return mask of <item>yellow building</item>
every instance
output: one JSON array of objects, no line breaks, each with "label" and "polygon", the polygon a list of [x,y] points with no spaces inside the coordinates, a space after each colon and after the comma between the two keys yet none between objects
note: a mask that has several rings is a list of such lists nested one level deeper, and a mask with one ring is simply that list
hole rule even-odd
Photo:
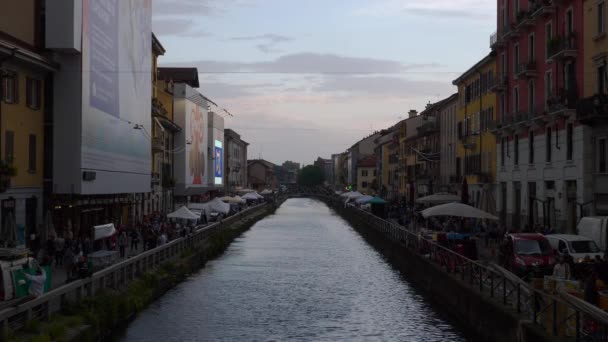
[{"label": "yellow building", "polygon": [[152,105],[152,139],[151,143],[152,151],[152,188],[151,197],[148,202],[147,207],[142,210],[144,214],[156,211],[167,213],[173,210],[173,188],[175,184],[173,172],[174,134],[182,130],[173,120],[174,119],[173,102],[173,80],[163,77],[159,77],[158,64],[158,58],[165,54],[165,49],[155,35],[152,33],[152,80],[153,84]]},{"label": "yellow building", "polygon": [[[585,79],[584,86],[584,97],[590,97],[599,93],[607,94],[608,90],[606,78],[607,77],[608,47],[607,26],[606,22],[608,15],[608,6],[602,1],[584,1],[584,38],[584,75]],[[598,11],[602,11],[601,15]]]},{"label": "yellow building", "polygon": [[360,160],[357,164],[357,188],[356,190],[364,194],[371,195],[377,193],[377,183],[376,158],[373,154],[372,156],[368,156]]},{"label": "yellow building", "polygon": [[494,54],[489,54],[453,82],[458,88],[457,123],[457,133],[459,142],[457,148],[456,172],[459,178],[465,176],[468,184],[469,194],[469,204],[481,207],[491,212],[495,211],[494,185],[496,178],[496,138],[494,133],[495,121],[496,95],[491,89],[495,81],[496,60]]},{"label": "yellow building", "polygon": [[43,210],[45,164],[47,160],[45,153],[45,117],[48,113],[45,97],[49,73],[57,69],[55,64],[40,54],[43,45],[39,18],[41,9],[34,0],[13,1],[9,0],[0,0],[0,151],[1,159],[0,168],[0,218],[3,225],[10,216],[16,223],[19,235],[33,233],[42,222]]}]

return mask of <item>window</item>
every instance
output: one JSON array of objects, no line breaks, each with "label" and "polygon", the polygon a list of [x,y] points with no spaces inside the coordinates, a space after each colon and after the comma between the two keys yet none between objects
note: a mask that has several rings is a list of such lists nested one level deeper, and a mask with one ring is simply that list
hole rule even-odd
[{"label": "window", "polygon": [[528,138],[529,144],[529,164],[534,164],[534,133],[535,132],[531,131],[529,133],[529,140]]},{"label": "window", "polygon": [[7,103],[18,103],[18,77],[16,73],[12,72],[5,72],[5,74],[2,78],[2,100]]},{"label": "window", "polygon": [[26,105],[32,109],[40,109],[41,103],[41,91],[42,89],[40,80],[29,78],[27,78],[26,87]]},{"label": "window", "polygon": [[518,165],[519,163],[519,136],[516,134],[514,138],[514,165]]},{"label": "window", "polygon": [[519,112],[519,91],[518,87],[516,87],[514,88],[513,97],[513,114]]},{"label": "window", "polygon": [[504,121],[506,109],[505,98],[504,94],[501,94],[499,99],[500,113],[501,117],[503,120]]},{"label": "window", "polygon": [[368,187],[368,183],[364,181],[362,183],[362,188],[367,188]]},{"label": "window", "polygon": [[598,4],[597,11],[598,15],[597,20],[598,25],[597,28],[597,33],[598,35],[606,33],[605,32],[605,10],[606,10],[604,1],[600,1]]},{"label": "window", "polygon": [[551,21],[547,23],[545,29],[545,39],[546,37],[545,46],[545,57],[548,58],[549,56],[549,45],[553,37],[552,27],[552,23]]},{"label": "window", "polygon": [[567,151],[567,160],[572,160],[573,158],[573,124],[568,122],[567,127],[567,147],[566,145]]},{"label": "window", "polygon": [[377,170],[375,170],[374,169],[373,174],[374,177],[377,176]]},{"label": "window", "polygon": [[606,146],[606,138],[602,138],[598,140],[598,172],[601,173],[605,173],[607,172],[606,155],[607,151]]},{"label": "window", "polygon": [[[506,75],[506,74],[508,71],[508,67],[506,61],[506,57],[505,53],[502,53],[501,56],[501,62],[500,67],[502,72],[501,75]],[[500,79],[499,77],[499,81],[500,83]]]},{"label": "window", "polygon": [[28,167],[28,171],[33,172],[37,171],[36,170],[36,161],[37,157],[36,144],[36,135],[30,134],[29,137],[29,156]]},{"label": "window", "polygon": [[547,163],[551,162],[552,144],[552,131],[551,127],[547,127],[546,130],[545,134],[546,140],[546,161]]},{"label": "window", "polygon": [[602,95],[607,93],[606,92],[606,64],[604,61],[603,65],[599,66],[597,69],[597,93]]},{"label": "window", "polygon": [[517,18],[520,11],[520,9],[519,0],[514,0],[514,18]]},{"label": "window", "polygon": [[366,177],[368,176],[368,170],[361,170],[361,176]]},{"label": "window", "polygon": [[5,160],[9,163],[13,162],[14,156],[14,132],[9,130],[5,131]]},{"label": "window", "polygon": [[519,70],[519,66],[520,62],[519,55],[520,51],[519,50],[519,44],[515,44],[514,47],[513,54],[514,73],[517,73]]},{"label": "window", "polygon": [[506,140],[507,139],[503,138],[501,140],[501,166],[503,166],[504,168],[505,162]]},{"label": "window", "polygon": [[535,85],[534,80],[530,80],[528,84],[528,113],[534,113],[535,109]]},{"label": "window", "polygon": [[573,33],[574,31],[573,15],[573,11],[571,8],[566,11],[566,33]]},{"label": "window", "polygon": [[548,101],[553,95],[553,89],[552,74],[551,72],[547,72],[545,75],[545,100]]},{"label": "window", "polygon": [[535,37],[534,33],[531,33],[528,37],[528,55],[529,61],[534,61],[535,55]]},{"label": "window", "polygon": [[545,189],[548,190],[554,190],[555,188],[555,181],[545,181]]}]

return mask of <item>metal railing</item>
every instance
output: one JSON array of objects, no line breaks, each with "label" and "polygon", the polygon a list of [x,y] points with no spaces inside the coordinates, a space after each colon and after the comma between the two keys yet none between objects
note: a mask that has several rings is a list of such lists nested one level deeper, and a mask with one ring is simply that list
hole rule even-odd
[{"label": "metal railing", "polygon": [[[344,207],[340,198],[315,195],[326,201],[337,211],[353,219],[354,222],[360,222],[383,234],[388,238],[432,262],[466,283],[482,296],[489,298],[507,309],[516,311],[521,320],[531,321],[551,336],[573,337],[578,341],[608,341],[608,314],[584,308],[585,303],[575,298],[566,298],[571,296],[563,293],[556,295],[551,294],[535,289],[509,272],[496,265],[487,265],[464,256],[431,240],[426,239],[416,232],[378,217],[368,212],[352,207]],[[578,301],[583,304],[574,305],[572,301]]]},{"label": "metal railing", "polygon": [[60,311],[67,300],[77,300],[94,295],[105,289],[116,289],[127,284],[144,273],[156,269],[165,263],[179,258],[183,252],[195,247],[200,247],[205,239],[215,232],[225,227],[231,223],[268,205],[264,203],[244,210],[221,221],[205,226],[199,227],[192,235],[174,240],[164,245],[155,248],[96,272],[90,277],[74,281],[54,289],[40,297],[19,305],[0,310],[0,320],[5,331],[9,329],[16,331],[24,327],[27,321],[33,319],[46,320],[54,313]]}]

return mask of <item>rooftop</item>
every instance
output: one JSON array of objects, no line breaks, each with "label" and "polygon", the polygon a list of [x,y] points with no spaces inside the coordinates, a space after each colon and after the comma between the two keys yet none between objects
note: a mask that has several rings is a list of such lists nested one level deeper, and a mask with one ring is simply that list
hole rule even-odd
[{"label": "rooftop", "polygon": [[158,67],[158,78],[165,81],[172,81],[175,83],[185,83],[189,85],[194,88],[200,87],[197,68],[193,67]]}]

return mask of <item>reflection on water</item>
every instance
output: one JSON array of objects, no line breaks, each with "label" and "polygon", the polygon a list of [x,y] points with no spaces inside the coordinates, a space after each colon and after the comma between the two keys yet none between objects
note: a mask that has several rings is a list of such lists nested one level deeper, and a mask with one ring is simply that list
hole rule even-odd
[{"label": "reflection on water", "polygon": [[449,323],[437,315],[397,272],[344,221],[333,214],[324,203],[308,199],[290,199],[275,214],[261,221],[231,245],[225,254],[152,305],[135,320],[121,338],[125,341],[395,341],[465,341],[463,335]]}]

